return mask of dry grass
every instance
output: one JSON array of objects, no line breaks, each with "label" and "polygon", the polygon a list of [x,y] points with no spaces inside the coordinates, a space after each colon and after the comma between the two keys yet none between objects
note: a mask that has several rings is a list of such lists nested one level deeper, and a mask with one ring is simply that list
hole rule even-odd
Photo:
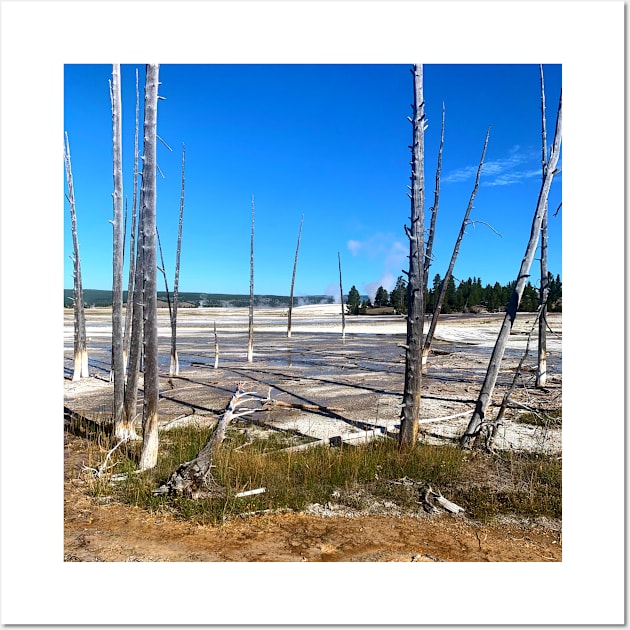
[{"label": "dry grass", "polygon": [[[214,480],[226,489],[225,497],[207,500],[194,500],[183,497],[157,497],[152,494],[181,463],[193,459],[206,442],[213,429],[188,426],[161,432],[159,464],[150,471],[136,473],[141,443],[125,443],[111,455],[112,469],[90,482],[91,493],[103,499],[139,506],[153,512],[169,512],[194,522],[216,524],[244,513],[285,510],[303,510],[312,504],[334,503],[359,511],[374,503],[388,504],[405,513],[416,513],[423,510],[419,502],[419,483],[428,483],[452,501],[465,508],[468,517],[485,522],[502,515],[561,518],[562,467],[560,458],[516,453],[492,454],[464,451],[455,446],[419,445],[409,452],[399,453],[395,440],[383,439],[366,445],[331,448],[322,445],[305,451],[289,452],[279,450],[293,441],[278,432],[272,438],[247,441],[243,431],[230,429],[220,455],[215,460]],[[70,430],[84,435],[88,448],[87,467],[98,468],[114,445],[104,429],[75,417]],[[266,487],[264,494],[240,498],[234,496],[240,491]],[[112,482],[111,474],[125,477],[120,481]],[[417,484],[395,482],[403,479]]]}]

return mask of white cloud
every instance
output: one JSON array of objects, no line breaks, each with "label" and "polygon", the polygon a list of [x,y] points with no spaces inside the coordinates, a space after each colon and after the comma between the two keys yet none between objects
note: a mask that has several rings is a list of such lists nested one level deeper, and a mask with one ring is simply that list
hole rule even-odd
[{"label": "white cloud", "polygon": [[367,294],[373,300],[379,285],[390,291],[395,285],[396,280],[402,273],[402,269],[407,269],[407,259],[409,248],[407,241],[398,239],[393,233],[376,232],[364,240],[349,240],[347,244],[348,248],[353,255],[367,256],[370,260],[382,260],[382,270],[380,279],[362,284],[362,294]]},{"label": "white cloud", "polygon": [[451,172],[447,174],[443,177],[441,177],[441,183],[457,183],[461,182],[466,181],[475,177],[477,170],[478,166],[469,166]]},{"label": "white cloud", "polygon": [[[540,157],[538,153],[532,150],[522,150],[518,144],[510,149],[508,156],[498,159],[484,162],[481,173],[480,184],[487,186],[500,186],[517,184],[536,175],[541,176],[541,168],[533,169],[533,162]],[[446,174],[442,179],[442,183],[457,183],[475,179],[478,169],[478,164],[466,166]]]},{"label": "white cloud", "polygon": [[523,171],[499,174],[497,177],[490,181],[485,183],[486,186],[499,186],[517,184],[525,180],[534,177],[542,178],[541,168],[537,170]]},{"label": "white cloud", "polygon": [[353,240],[349,240],[347,244],[348,250],[353,254],[351,255],[356,256],[359,252],[363,246],[361,242],[359,241]]}]

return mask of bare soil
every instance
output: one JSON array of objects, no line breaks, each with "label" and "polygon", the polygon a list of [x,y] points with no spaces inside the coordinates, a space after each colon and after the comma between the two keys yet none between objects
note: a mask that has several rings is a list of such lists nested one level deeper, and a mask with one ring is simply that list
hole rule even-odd
[{"label": "bare soil", "polygon": [[[261,423],[266,430],[287,432],[318,439],[352,435],[372,427],[384,432],[397,431],[404,370],[400,343],[404,343],[404,322],[396,317],[350,318],[342,341],[339,318],[329,310],[294,310],[292,338],[286,337],[286,319],[280,310],[257,313],[254,363],[246,363],[246,309],[192,309],[183,313],[178,328],[180,376],[168,378],[168,313],[161,313],[160,346],[161,385],[160,424],[165,428],[182,422],[215,423],[238,383],[245,381],[252,390],[288,402],[340,408],[335,414],[286,408],[266,411]],[[195,525],[166,514],[156,514],[120,504],[102,504],[90,495],[80,467],[87,454],[87,441],[66,431],[64,480],[65,490],[65,561],[456,561],[560,561],[562,557],[561,522],[546,520],[529,521],[509,519],[483,526],[461,514],[413,515],[358,513],[347,516],[317,505],[302,513],[275,513],[235,519],[217,527]],[[438,330],[423,385],[422,440],[443,442],[458,438],[468,421],[502,317],[498,315],[444,316]],[[502,447],[561,455],[561,428],[518,422],[525,409],[561,410],[561,315],[550,317],[549,378],[545,389],[532,388],[536,337],[532,338],[526,369],[515,390],[500,441]],[[102,422],[111,409],[112,386],[108,380],[110,310],[96,309],[87,312],[91,378],[72,383],[72,312],[66,311],[65,409]],[[526,345],[533,315],[518,317],[493,398],[495,406],[511,382]],[[220,368],[214,370],[214,339],[211,328],[216,320],[219,333]]]}]

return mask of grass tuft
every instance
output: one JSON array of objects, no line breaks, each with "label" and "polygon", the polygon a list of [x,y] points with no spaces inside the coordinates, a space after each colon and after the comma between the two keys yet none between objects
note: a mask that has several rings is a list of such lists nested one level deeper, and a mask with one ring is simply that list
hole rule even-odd
[{"label": "grass tuft", "polygon": [[[269,447],[282,448],[295,442],[273,433],[272,442],[256,438],[248,443],[241,430],[229,428],[221,453],[215,458],[214,480],[226,489],[225,496],[206,500],[153,496],[152,491],[163,483],[180,464],[193,459],[206,442],[212,430],[189,426],[170,430],[160,435],[160,454],[156,468],[140,473],[136,472],[141,446],[138,442],[125,444],[113,454],[114,474],[128,473],[125,480],[113,483],[107,475],[91,481],[91,491],[94,496],[107,496],[122,503],[136,505],[153,512],[168,512],[197,523],[218,524],[245,513],[284,509],[303,510],[310,504],[332,502],[355,510],[365,508],[376,501],[392,503],[405,512],[419,512],[417,486],[391,482],[405,478],[428,483],[449,499],[464,508],[468,516],[485,522],[500,515],[561,517],[561,461],[557,458],[509,453],[498,455],[464,451],[455,446],[419,445],[414,449],[400,454],[395,440],[381,439],[365,445],[334,448],[319,446],[299,452],[271,451]],[[99,433],[98,439],[90,439],[89,466],[98,465],[111,447],[111,438]],[[268,489],[262,494],[240,498],[234,496],[239,492],[260,487]]]}]

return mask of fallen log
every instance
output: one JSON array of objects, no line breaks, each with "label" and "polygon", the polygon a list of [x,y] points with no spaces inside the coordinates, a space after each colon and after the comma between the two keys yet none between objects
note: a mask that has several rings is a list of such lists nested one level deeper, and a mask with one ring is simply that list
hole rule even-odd
[{"label": "fallen log", "polygon": [[252,489],[254,490],[245,491],[235,494],[235,498],[239,498],[260,494],[266,492],[266,487],[261,487],[263,488]]},{"label": "fallen log", "polygon": [[330,438],[330,446],[340,446],[343,444],[361,444],[366,443],[374,439],[381,438],[384,434],[382,430],[378,429],[371,429],[358,432],[336,436]]},{"label": "fallen log", "polygon": [[330,446],[330,439],[320,439],[314,441],[294,446],[288,447],[274,451],[269,451],[267,454],[282,452],[295,452],[300,451],[307,450],[314,447],[321,446]]},{"label": "fallen log", "polygon": [[153,491],[152,495],[177,495],[188,496],[194,499],[225,495],[225,489],[215,482],[211,473],[213,456],[217,453],[224,439],[227,427],[233,419],[254,413],[260,409],[247,409],[237,413],[237,409],[240,405],[252,401],[260,401],[261,399],[253,396],[253,392],[244,392],[244,384],[239,383],[235,393],[232,397],[214,432],[194,460],[181,464],[171,476],[166,483]]},{"label": "fallen log", "polygon": [[442,496],[441,492],[438,491],[437,494],[434,490],[433,495],[436,502],[440,504],[441,507],[450,512],[456,514],[460,512],[465,512],[464,508],[461,507],[448,500]]}]

